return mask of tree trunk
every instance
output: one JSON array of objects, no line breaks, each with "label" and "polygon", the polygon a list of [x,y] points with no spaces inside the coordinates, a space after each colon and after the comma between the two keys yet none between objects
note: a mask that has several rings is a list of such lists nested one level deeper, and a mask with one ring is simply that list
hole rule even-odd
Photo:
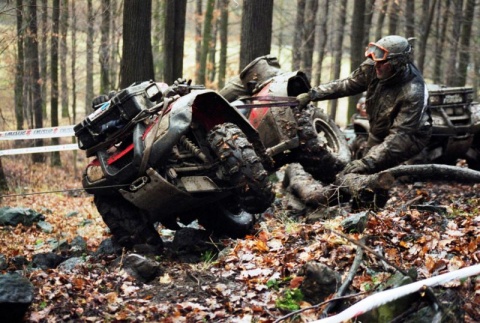
[{"label": "tree trunk", "polygon": [[[9,189],[8,184],[3,168],[1,160],[1,157],[0,159],[0,191],[8,191]],[[17,8],[21,8],[23,7],[19,7]],[[17,3],[18,5],[18,0]],[[1,202],[1,197],[0,200]]]},{"label": "tree trunk", "polygon": [[255,1],[243,1],[243,9],[241,25],[240,65],[240,71],[249,63],[254,59],[260,56],[270,54],[272,34],[273,8],[273,0],[257,0]]},{"label": "tree trunk", "polygon": [[[163,76],[163,43],[165,28],[165,1],[161,0],[155,0],[153,4],[153,13],[152,20],[153,27],[152,34],[152,50],[154,65],[155,79],[162,80]],[[112,29],[113,33],[115,31]]]},{"label": "tree trunk", "polygon": [[445,47],[445,43],[447,27],[449,19],[448,11],[449,11],[451,1],[447,0],[445,3],[445,7],[443,12],[440,16],[442,1],[438,1],[438,15],[437,13],[438,20],[436,24],[437,26],[437,32],[435,44],[434,62],[433,83],[439,84],[444,81],[442,73],[443,67],[442,69],[444,58],[443,51]]},{"label": "tree trunk", "polygon": [[[51,126],[56,128],[59,124],[58,115],[58,74],[59,34],[60,0],[53,0],[52,7],[52,23],[51,46],[51,50],[50,54],[51,58],[51,96],[50,100],[51,116]],[[61,165],[60,156],[58,151],[51,153],[51,166],[57,166]],[[52,138],[52,145],[59,145],[59,138]]]},{"label": "tree trunk", "polygon": [[427,42],[430,32],[434,14],[437,0],[433,0],[431,7],[429,7],[429,1],[425,0],[422,9],[422,29],[418,56],[417,66],[420,71],[423,71],[424,67],[425,57],[427,54]]},{"label": "tree trunk", "polygon": [[41,17],[40,26],[41,33],[39,51],[39,56],[40,76],[43,81],[41,85],[41,89],[43,104],[42,109],[44,118],[48,117],[47,116],[47,108],[46,106],[47,102],[48,66],[47,58],[48,46],[48,35],[50,34],[48,22],[48,5],[47,0],[41,0]]},{"label": "tree trunk", "polygon": [[85,115],[92,113],[91,104],[94,96],[93,79],[93,59],[94,27],[93,29],[95,17],[92,4],[92,0],[87,0],[87,16],[88,24],[87,28],[86,61],[86,67],[85,65],[86,73],[86,86],[85,93],[86,91],[85,104]]},{"label": "tree trunk", "polygon": [[376,27],[375,37],[375,41],[376,41],[382,38],[382,31],[385,18],[388,9],[388,5],[389,1],[387,0],[381,0],[381,7],[378,13]]},{"label": "tree trunk", "polygon": [[68,0],[62,0],[61,4],[60,27],[60,57],[61,79],[61,110],[61,114],[63,118],[69,118],[69,100],[68,89],[67,66],[67,56],[68,52],[67,43],[68,21],[69,17]]},{"label": "tree trunk", "polygon": [[201,66],[202,46],[202,21],[204,20],[203,13],[203,1],[201,0],[196,0],[196,4],[195,25],[195,41],[196,45],[195,50],[195,54],[196,70],[198,71],[199,67]]},{"label": "tree trunk", "polygon": [[207,63],[208,53],[212,35],[211,33],[212,27],[213,13],[215,2],[215,0],[207,0],[207,6],[206,11],[204,17],[204,22],[202,35],[202,39],[201,43],[202,43],[200,60],[200,64],[197,70],[196,81],[197,84],[206,84]]},{"label": "tree trunk", "polygon": [[475,0],[467,0],[463,20],[461,37],[460,42],[460,48],[458,70],[458,77],[457,86],[465,86],[467,79],[467,69],[470,62],[470,41],[472,34],[472,28],[475,9]]},{"label": "tree trunk", "polygon": [[415,1],[413,0],[406,0],[405,5],[405,20],[406,18],[405,25],[405,35],[407,38],[414,37],[415,35]]},{"label": "tree trunk", "polygon": [[112,87],[110,83],[110,52],[110,21],[111,5],[110,0],[102,0],[101,5],[101,39],[99,60],[100,62],[100,93],[105,94],[112,90]]},{"label": "tree trunk", "polygon": [[17,26],[17,56],[16,61],[15,84],[15,108],[16,130],[23,130],[24,119],[24,115],[23,111],[24,107],[23,95],[24,79],[24,46],[22,34],[23,34],[23,18],[24,10],[22,0],[16,0],[16,4],[17,6],[16,10]]},{"label": "tree trunk", "polygon": [[364,20],[365,25],[364,26],[364,32],[363,39],[362,43],[364,44],[365,48],[370,41],[370,31],[372,24],[373,14],[375,10],[375,0],[367,0],[366,6],[366,10]]},{"label": "tree trunk", "polygon": [[228,35],[228,12],[229,0],[219,0],[221,4],[220,7],[221,12],[220,13],[220,26],[219,30],[220,44],[219,71],[218,80],[218,88],[221,89],[224,87],[225,83],[226,73],[227,57]]},{"label": "tree trunk", "polygon": [[[343,51],[343,46],[344,30],[346,22],[346,10],[347,0],[341,0],[338,9],[338,20],[337,29],[335,34],[334,52],[334,63],[332,79],[340,79]],[[337,100],[331,100],[331,116],[334,121],[336,117],[337,107]]]},{"label": "tree trunk", "polygon": [[461,30],[462,20],[462,14],[463,0],[453,0],[454,13],[453,20],[453,25],[451,33],[450,53],[447,65],[448,66],[446,76],[446,85],[453,86],[458,86],[458,81],[457,83],[458,78],[456,65],[458,56],[457,55],[459,46],[459,42]]},{"label": "tree trunk", "polygon": [[[28,84],[28,92],[31,99],[31,105],[29,109],[33,112],[33,127],[38,128],[43,128],[43,110],[42,112],[43,103],[41,95],[40,78],[38,54],[38,49],[37,16],[37,5],[36,0],[27,0],[27,11],[26,20],[28,24],[26,32],[25,43],[26,72],[25,74]],[[45,160],[45,155],[41,153],[34,153],[31,160],[35,163],[43,163]],[[34,146],[36,147],[43,146],[43,139],[34,139]]]},{"label": "tree trunk", "polygon": [[328,25],[327,25],[329,13],[330,4],[330,0],[324,0],[323,10],[322,10],[319,18],[318,47],[317,49],[318,53],[317,66],[316,75],[311,79],[315,79],[314,85],[320,85],[321,81],[322,66],[325,54],[325,50],[328,38]]},{"label": "tree trunk", "polygon": [[71,28],[71,69],[72,99],[72,123],[75,124],[76,122],[76,37],[77,19],[75,5],[75,1],[71,1],[71,21],[72,19]]},{"label": "tree trunk", "polygon": [[313,56],[315,41],[315,29],[316,17],[318,6],[318,0],[307,0],[305,9],[303,39],[302,44],[303,42],[304,46],[302,53],[301,66],[301,70],[306,74],[309,79],[311,79],[312,73],[313,60]]},{"label": "tree trunk", "polygon": [[207,86],[211,86],[214,82],[216,77],[217,68],[216,63],[216,59],[217,37],[220,23],[219,19],[220,5],[221,7],[220,1],[216,1],[216,8],[214,11],[214,15],[212,21],[211,41],[209,43],[208,60],[207,65],[208,81]]},{"label": "tree trunk", "polygon": [[292,70],[296,70],[300,69],[301,65],[302,54],[303,48],[303,34],[304,30],[303,25],[304,24],[305,12],[306,0],[297,0],[297,9],[295,26],[294,31],[294,35],[292,53]]},{"label": "tree trunk", "polygon": [[391,35],[395,35],[397,34],[398,24],[398,13],[400,9],[399,5],[396,1],[392,1],[391,4],[389,14],[389,34]]},{"label": "tree trunk", "polygon": [[183,76],[183,61],[185,30],[186,8],[187,0],[166,0],[165,32],[164,47],[164,82],[169,83],[173,83],[175,79]]},{"label": "tree trunk", "polygon": [[[77,105],[76,89],[76,37],[77,19],[75,5],[75,1],[71,1],[71,62],[71,80],[72,88],[71,86],[72,94],[72,123],[76,125],[76,103]],[[73,166],[75,177],[77,174],[77,157],[78,151],[73,149]],[[76,138],[72,136],[72,143],[76,143]]]},{"label": "tree trunk", "polygon": [[134,0],[125,0],[124,5],[123,28],[123,42],[122,59],[120,69],[120,87],[125,88],[135,82],[140,82],[154,79],[153,60],[151,41],[151,14],[152,4],[151,0],[147,0],[139,2]]},{"label": "tree trunk", "polygon": [[[366,45],[363,41],[364,34],[366,6],[366,1],[355,1],[354,4],[351,28],[351,42],[350,59],[351,63],[350,66],[350,70],[353,71],[359,67],[364,60],[364,53]],[[357,95],[349,97],[348,107],[347,120],[350,120],[351,116],[356,112],[356,105],[362,94]]]}]

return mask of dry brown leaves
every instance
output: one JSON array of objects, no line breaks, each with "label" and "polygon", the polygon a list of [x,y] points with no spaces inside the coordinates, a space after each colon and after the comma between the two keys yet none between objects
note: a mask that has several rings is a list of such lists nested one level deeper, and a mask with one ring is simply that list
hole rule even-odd
[{"label": "dry brown leaves", "polygon": [[[35,300],[28,315],[28,322],[79,320],[87,322],[107,321],[168,322],[222,321],[231,322],[271,322],[285,313],[276,308],[275,302],[287,288],[297,288],[303,279],[297,274],[302,265],[310,261],[318,261],[343,274],[347,273],[355,256],[356,246],[333,232],[342,232],[341,224],[342,216],[311,224],[289,218],[287,210],[277,207],[271,212],[266,213],[257,225],[257,233],[244,239],[226,240],[222,256],[216,262],[191,265],[165,258],[157,259],[165,272],[147,286],[137,283],[117,265],[112,267],[112,259],[91,259],[71,273],[54,270],[29,272],[27,275],[35,286]],[[364,235],[368,246],[383,254],[389,261],[406,270],[413,267],[417,269],[421,279],[475,264],[480,263],[480,199],[477,194],[477,187],[468,185],[428,183],[418,188],[411,185],[399,184],[391,191],[392,198],[385,209],[371,214]],[[8,198],[3,197],[3,205],[29,207],[45,215],[55,230],[49,235],[34,227],[0,228],[0,253],[10,258],[21,254],[29,259],[33,254],[52,250],[48,241],[65,239],[69,241],[79,234],[86,240],[91,251],[95,251],[100,242],[107,237],[106,228],[94,207],[90,196],[83,194],[75,197],[70,193],[51,193]],[[14,188],[12,193],[56,190],[81,187],[70,166],[60,169],[34,165],[27,167],[21,162],[5,159],[3,163],[8,178]],[[392,268],[367,252],[353,283],[354,292],[363,291],[372,292],[390,277]],[[453,282],[447,286],[460,292],[463,297],[466,321],[480,320],[480,283],[473,279]],[[435,203],[446,208],[446,214],[403,207],[405,202],[421,196],[417,204]],[[317,319],[321,310],[303,312],[297,321]],[[348,234],[351,239],[361,239],[359,234]],[[277,281],[275,288],[269,285],[269,281]],[[302,306],[314,305],[303,301]],[[278,186],[278,197],[282,194]]]}]

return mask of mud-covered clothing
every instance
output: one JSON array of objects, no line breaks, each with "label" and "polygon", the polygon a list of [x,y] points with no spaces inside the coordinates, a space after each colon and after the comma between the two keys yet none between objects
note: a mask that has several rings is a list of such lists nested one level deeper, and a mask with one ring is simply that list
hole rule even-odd
[{"label": "mud-covered clothing", "polygon": [[370,127],[367,147],[368,153],[361,159],[368,167],[368,172],[372,173],[392,167],[409,159],[420,152],[427,144],[431,135],[431,117],[427,105],[428,94],[425,83],[421,74],[413,64],[407,64],[389,78],[382,80],[378,79],[375,72],[374,63],[371,59],[367,59],[347,78],[330,82],[311,89],[309,94],[313,101],[333,99],[358,94],[366,91],[366,108],[368,115]]}]

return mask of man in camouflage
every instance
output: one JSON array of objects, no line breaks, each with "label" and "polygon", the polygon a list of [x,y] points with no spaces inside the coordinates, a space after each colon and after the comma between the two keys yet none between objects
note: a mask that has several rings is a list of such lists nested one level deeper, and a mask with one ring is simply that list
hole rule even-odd
[{"label": "man in camouflage", "polygon": [[413,49],[408,40],[400,36],[393,35],[385,37],[374,43],[370,43],[366,49],[365,55],[367,59],[347,78],[330,82],[313,88],[307,93],[300,94],[297,98],[300,106],[305,106],[311,101],[334,99],[359,94],[366,91],[366,107],[370,125],[370,129],[367,145],[367,152],[363,158],[349,162],[344,169],[343,173],[374,173],[397,165],[409,159],[420,152],[427,144],[431,135],[431,117],[427,105],[428,93],[422,75],[412,62],[413,54]]}]

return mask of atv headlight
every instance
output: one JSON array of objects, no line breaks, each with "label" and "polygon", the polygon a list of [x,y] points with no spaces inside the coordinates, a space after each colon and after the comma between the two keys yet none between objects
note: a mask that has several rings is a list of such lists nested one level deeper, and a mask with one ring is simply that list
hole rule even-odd
[{"label": "atv headlight", "polygon": [[454,114],[455,112],[455,115],[460,115],[464,114],[464,109],[461,105],[460,107],[455,107],[454,111],[455,110]]},{"label": "atv headlight", "polygon": [[444,109],[446,114],[450,116],[454,115],[454,108],[452,107],[448,107],[450,108],[446,108]]},{"label": "atv headlight", "polygon": [[432,115],[432,125],[435,126],[444,126],[446,125],[446,121],[441,117],[440,116],[436,116]]},{"label": "atv headlight", "polygon": [[433,95],[429,97],[429,101],[431,105],[437,105],[442,104],[442,97],[439,95]]}]

